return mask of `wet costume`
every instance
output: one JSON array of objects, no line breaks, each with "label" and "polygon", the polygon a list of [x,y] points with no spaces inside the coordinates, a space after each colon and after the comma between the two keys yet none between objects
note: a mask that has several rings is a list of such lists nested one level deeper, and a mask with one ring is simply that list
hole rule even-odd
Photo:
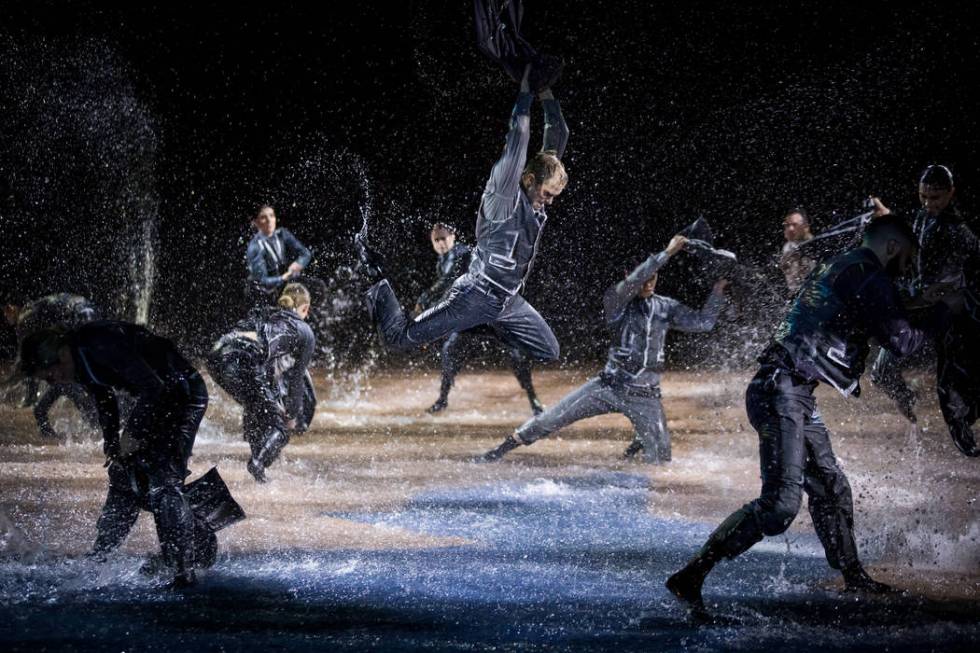
[{"label": "wet costume", "polygon": [[[179,574],[193,573],[193,568],[213,561],[214,536],[212,531],[192,513],[183,490],[189,459],[199,424],[207,407],[208,395],[203,379],[170,341],[154,335],[141,326],[118,321],[98,321],[83,326],[67,334],[67,343],[74,362],[76,378],[95,398],[104,437],[104,450],[109,463],[109,490],[98,524],[94,553],[106,553],[118,547],[131,529],[142,508],[153,513],[164,561]],[[124,429],[134,450],[126,455],[121,452],[117,389],[127,393],[136,401]],[[206,554],[205,560],[197,560],[196,554]]]},{"label": "wet costume", "polygon": [[264,480],[264,470],[273,463],[289,440],[288,421],[296,419],[295,431],[304,431],[308,426],[315,408],[315,397],[307,371],[315,346],[315,338],[309,325],[292,310],[257,307],[230,332],[220,338],[207,358],[207,368],[213,379],[243,407],[243,434],[252,449],[248,469],[259,481]]},{"label": "wet costume", "polygon": [[907,356],[921,345],[926,335],[909,324],[896,289],[873,250],[861,246],[821,264],[805,283],[771,344],[760,358],[761,366],[745,394],[749,420],[760,435],[761,496],[730,515],[713,533],[695,559],[668,581],[668,588],[689,601],[682,588],[695,577],[703,578],[718,559],[736,557],[764,538],[784,532],[798,513],[804,490],[809,497],[809,512],[831,568],[842,570],[849,584],[867,579],[860,564],[853,534],[853,505],[851,488],[831,448],[829,434],[812,395],[819,381],[830,384],[846,396],[860,394],[859,381],[869,349],[868,340],[871,336],[897,356]]},{"label": "wet costume", "polygon": [[[86,323],[99,319],[99,313],[92,303],[82,296],[65,293],[58,293],[45,296],[30,303],[23,307],[18,316],[15,331],[18,342],[22,342],[25,337],[40,330],[54,328],[67,331],[78,327]],[[58,437],[49,420],[50,410],[58,399],[63,396],[72,401],[87,422],[94,426],[98,426],[98,417],[94,402],[79,384],[51,384],[35,403],[37,382],[29,379],[28,386],[29,403],[34,403],[33,413],[41,435],[48,437]]]},{"label": "wet costume", "polygon": [[[519,348],[534,360],[549,361],[559,358],[559,345],[549,326],[533,307],[519,294],[532,267],[547,215],[534,209],[519,182],[526,162],[530,122],[529,112],[533,95],[521,92],[514,108],[503,154],[494,166],[479,207],[476,229],[477,243],[468,272],[456,279],[445,300],[411,320],[403,312],[388,281],[383,279],[369,289],[367,295],[370,312],[386,346],[395,350],[407,351],[446,336],[484,324],[489,325],[506,345]],[[562,156],[568,134],[557,100],[542,100],[545,116],[544,149],[552,149]]]},{"label": "wet costume", "polygon": [[599,376],[590,380],[538,416],[528,421],[516,430],[513,439],[522,444],[530,444],[576,421],[600,414],[615,412],[624,414],[635,427],[635,443],[630,449],[642,449],[646,462],[665,462],[671,459],[670,437],[660,398],[660,376],[663,368],[665,336],[670,328],[694,333],[712,330],[725,300],[723,293],[713,291],[700,311],[693,310],[673,299],[655,294],[645,299],[638,296],[643,286],[670,258],[666,251],[651,256],[629,274],[626,279],[609,288],[604,295],[604,315],[612,340],[605,369]]},{"label": "wet costume", "polygon": [[[922,208],[916,213],[913,228],[919,247],[915,261],[913,275],[905,289],[908,303],[922,307],[932,302],[923,296],[931,288],[947,287],[952,290],[961,291],[966,283],[964,268],[969,257],[980,256],[980,242],[953,207],[949,207],[935,217]],[[916,402],[915,393],[906,383],[902,375],[903,364],[887,349],[881,348],[872,369],[871,377],[874,384],[880,386],[885,393],[896,402],[905,416],[915,422],[914,406]]]},{"label": "wet costume", "polygon": [[[439,412],[448,405],[448,396],[457,374],[470,356],[475,345],[481,345],[488,339],[496,339],[494,331],[487,326],[478,326],[461,333],[457,332],[450,334],[442,345],[441,352],[442,375],[439,398],[428,411]],[[436,267],[437,278],[434,284],[419,296],[417,303],[424,311],[443,300],[456,279],[463,274],[470,264],[471,251],[469,247],[458,242],[452,249],[439,257]],[[521,387],[526,392],[533,411],[537,414],[543,409],[536,396],[531,375],[532,362],[517,347],[507,347],[513,371]]]},{"label": "wet costume", "polygon": [[812,238],[801,241],[788,241],[784,243],[778,261],[778,265],[784,276],[789,295],[794,296],[798,291],[806,278],[816,265],[816,261],[804,255],[800,250],[800,246]]}]

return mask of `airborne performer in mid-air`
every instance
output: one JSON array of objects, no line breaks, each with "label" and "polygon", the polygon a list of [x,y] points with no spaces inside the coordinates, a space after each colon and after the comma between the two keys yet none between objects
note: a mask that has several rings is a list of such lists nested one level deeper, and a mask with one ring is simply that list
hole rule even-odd
[{"label": "airborne performer in mid-air", "polygon": [[479,207],[476,228],[477,243],[468,272],[455,281],[446,299],[412,320],[403,311],[384,272],[382,257],[368,246],[363,233],[355,237],[355,247],[362,271],[376,281],[367,292],[370,313],[386,346],[395,350],[408,351],[448,335],[482,325],[490,325],[507,346],[517,347],[537,361],[552,361],[559,357],[559,345],[550,327],[537,311],[519,294],[531,271],[547,216],[545,210],[564,189],[568,178],[561,160],[568,139],[568,131],[557,101],[548,87],[536,89],[545,114],[544,141],[543,149],[528,160],[527,151],[530,132],[530,107],[534,99],[530,79],[538,77],[529,63],[525,68],[503,152],[492,170]]}]

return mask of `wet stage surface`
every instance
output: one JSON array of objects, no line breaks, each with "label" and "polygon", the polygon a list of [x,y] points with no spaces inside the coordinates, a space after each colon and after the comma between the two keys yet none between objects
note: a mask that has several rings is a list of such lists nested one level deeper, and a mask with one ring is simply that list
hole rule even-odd
[{"label": "wet stage surface", "polygon": [[[34,434],[28,409],[0,408],[0,645],[5,650],[619,650],[752,650],[785,646],[797,650],[976,650],[980,639],[980,464],[954,451],[929,388],[924,389],[919,431],[911,431],[876,390],[849,402],[822,390],[818,396],[837,451],[854,487],[858,543],[873,575],[907,591],[884,599],[841,593],[838,575],[828,569],[804,508],[786,537],[770,538],[736,561],[722,563],[709,578],[704,593],[717,621],[694,624],[663,588],[663,580],[690,556],[721,518],[758,493],[757,438],[745,420],[742,395],[750,373],[669,373],[662,391],[674,441],[674,462],[660,467],[619,459],[632,431],[622,416],[595,417],[488,466],[470,462],[530,415],[515,379],[505,372],[461,375],[447,411],[435,417],[423,413],[438,391],[436,375],[381,373],[359,386],[321,382],[319,411],[310,432],[292,441],[262,487],[244,471],[247,446],[239,439],[239,409],[212,385],[212,402],[192,458],[192,478],[216,465],[250,518],[219,533],[221,556],[193,590],[177,595],[137,572],[144,556],[156,547],[151,517],[144,513],[123,549],[103,565],[85,559],[106,484],[99,441],[60,406],[56,426],[69,437],[63,443],[47,443]],[[544,372],[535,375],[542,399],[549,405],[588,377],[583,372]]]}]

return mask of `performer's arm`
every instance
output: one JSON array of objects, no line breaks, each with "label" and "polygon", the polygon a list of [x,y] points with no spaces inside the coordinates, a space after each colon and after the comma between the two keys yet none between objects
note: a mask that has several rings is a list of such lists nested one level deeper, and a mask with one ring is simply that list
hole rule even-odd
[{"label": "performer's arm", "polygon": [[669,316],[670,327],[677,330],[688,332],[706,332],[714,328],[719,314],[725,303],[724,287],[728,284],[724,281],[720,281],[715,284],[704,305],[700,310],[695,310],[679,302],[674,305]]},{"label": "performer's arm", "polygon": [[283,403],[285,408],[287,421],[299,418],[303,405],[305,385],[305,374],[313,356],[315,345],[315,336],[307,325],[306,328],[301,328],[297,331],[298,341],[294,348],[295,364],[285,372],[287,378],[286,382],[287,394]]},{"label": "performer's arm", "polygon": [[272,275],[268,274],[268,270],[262,253],[261,246],[254,242],[249,245],[246,255],[248,266],[250,279],[265,288],[275,288],[281,285],[283,281],[279,275]]},{"label": "performer's arm", "polygon": [[520,181],[526,162],[529,137],[529,110],[533,97],[530,93],[522,91],[518,96],[511,118],[510,128],[505,141],[504,151],[494,166],[484,192],[483,204],[481,208],[485,219],[489,221],[504,220],[510,215],[520,189]]},{"label": "performer's arm", "polygon": [[561,112],[560,105],[549,88],[539,94],[544,112],[545,124],[542,150],[553,150],[559,159],[563,157],[569,136],[569,130]]},{"label": "performer's arm", "polygon": [[297,253],[294,263],[299,265],[301,269],[305,269],[312,259],[312,252],[296,238],[291,232],[283,227],[280,231],[286,251],[291,251]]},{"label": "performer's arm", "polygon": [[109,459],[117,457],[120,453],[119,444],[119,412],[117,398],[112,388],[104,385],[90,385],[85,387],[91,393],[96,405],[100,425],[103,435],[103,448],[105,456]]},{"label": "performer's arm", "polygon": [[607,323],[615,322],[622,316],[622,312],[629,303],[639,292],[642,287],[670,258],[670,254],[666,250],[656,254],[650,255],[645,261],[638,266],[623,280],[607,289],[603,299],[604,316]]},{"label": "performer's arm", "polygon": [[[917,351],[926,339],[926,331],[913,327],[902,305],[900,295],[891,280],[887,278],[883,272],[878,271],[862,279],[857,278],[859,267],[855,265],[851,274],[844,273],[837,283],[837,287],[842,294],[852,292],[852,300],[865,317],[870,328],[871,333],[880,345],[899,357],[905,357]],[[939,320],[945,315],[945,304],[938,304],[936,310],[936,315]]]}]

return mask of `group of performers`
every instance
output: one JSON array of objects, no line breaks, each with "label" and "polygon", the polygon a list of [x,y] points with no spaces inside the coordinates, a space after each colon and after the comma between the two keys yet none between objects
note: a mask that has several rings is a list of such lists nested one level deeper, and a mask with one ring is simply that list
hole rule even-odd
[{"label": "group of performers", "polygon": [[[980,257],[980,244],[953,207],[953,174],[944,166],[929,166],[918,183],[922,206],[911,224],[879,201],[854,231],[852,246],[828,256],[818,253],[805,211],[794,210],[783,219],[788,245],[781,266],[794,293],[786,315],[759,359],[759,368],[746,393],[747,417],[760,436],[761,495],[726,518],[688,564],[666,581],[671,592],[695,610],[704,610],[700,590],[709,571],[722,559],[738,556],[764,537],[785,532],[799,511],[803,493],[830,566],[841,571],[848,589],[873,592],[889,590],[865,574],[854,539],[852,491],[836,458],[814,397],[816,385],[826,382],[846,396],[857,396],[872,338],[881,349],[875,363],[875,378],[914,420],[900,363],[931,341],[936,355],[942,410],[956,444],[969,457],[980,454],[971,430],[978,414],[975,334],[980,330],[976,267]],[[353,238],[357,267],[371,284],[364,294],[371,319],[387,349],[406,352],[443,340],[441,393],[429,411],[442,412],[471,340],[495,339],[505,347],[535,415],[475,462],[491,463],[576,421],[604,413],[623,413],[636,432],[624,455],[660,465],[671,461],[671,442],[660,394],[667,331],[711,331],[724,305],[733,256],[712,247],[698,227],[679,233],[611,282],[603,298],[604,322],[611,335],[603,371],[545,410],[531,383],[531,363],[558,360],[560,344],[547,322],[521,294],[533,266],[551,207],[569,182],[562,159],[570,134],[551,86],[562,66],[523,43],[503,42],[482,25],[483,45],[520,83],[502,153],[491,169],[477,212],[475,247],[460,244],[452,225],[434,224],[430,243],[438,256],[436,280],[407,311],[398,300],[383,255],[369,244],[366,229]],[[175,587],[193,584],[196,570],[214,562],[216,530],[244,515],[215,474],[198,498],[213,510],[195,510],[186,464],[209,399],[203,378],[173,344],[132,323],[98,319],[97,311],[81,298],[63,295],[45,298],[13,315],[20,339],[19,374],[51,384],[35,410],[42,434],[53,435],[46,411],[58,393],[69,396],[101,425],[110,484],[92,554],[100,557],[120,545],[142,508],[154,514],[164,567],[173,571]],[[246,253],[255,307],[228,332],[218,336],[205,364],[213,380],[243,407],[242,432],[251,449],[246,470],[260,483],[292,435],[309,427],[317,403],[308,372],[318,338],[306,319],[323,308],[325,284],[305,272],[313,255],[290,231],[277,226],[274,208],[263,204],[252,218],[255,233]],[[656,292],[660,272],[683,250],[697,257],[718,279],[699,310]],[[530,113],[536,99],[544,115],[544,147],[529,157]],[[129,396],[125,429],[120,429],[119,391]],[[510,15],[512,29],[521,16]]]}]

